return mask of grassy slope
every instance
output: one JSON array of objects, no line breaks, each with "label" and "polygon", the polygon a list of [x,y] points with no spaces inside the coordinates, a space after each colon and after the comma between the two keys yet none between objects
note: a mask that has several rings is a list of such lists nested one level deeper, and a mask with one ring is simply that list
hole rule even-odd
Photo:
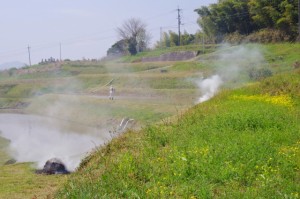
[{"label": "grassy slope", "polygon": [[5,149],[9,144],[9,140],[8,140],[4,138],[0,137],[0,165],[3,165],[8,159],[9,161],[9,157],[5,150]]},{"label": "grassy slope", "polygon": [[[35,66],[17,71],[11,74],[4,72],[0,73],[0,112],[18,112],[52,117],[77,123],[81,127],[80,125],[96,126],[103,124],[108,128],[120,123],[121,119],[124,117],[134,118],[137,122],[136,126],[138,127],[142,124],[149,124],[160,120],[171,115],[175,114],[178,109],[181,109],[192,103],[196,99],[190,97],[195,95],[195,86],[189,82],[184,81],[186,77],[193,76],[193,71],[178,70],[178,66],[173,69],[171,66],[178,63],[171,62],[151,63],[127,63],[71,62],[63,64],[59,69],[56,65]],[[65,176],[50,177],[46,176],[35,175],[33,170],[29,164],[4,165],[2,164],[11,159],[6,152],[8,142],[0,137],[0,174],[1,181],[0,198],[30,198],[34,196],[42,198],[51,193],[55,192],[60,183],[65,179]],[[114,85],[117,89],[117,96],[115,101],[111,102],[107,99],[108,87],[103,86],[114,78]],[[168,72],[163,74],[160,72],[160,68],[168,67]],[[194,69],[203,67],[198,64],[193,64]],[[186,84],[183,88],[181,83]]]},{"label": "grassy slope", "polygon": [[212,198],[255,198],[259,197],[266,198],[298,198],[300,187],[300,124],[299,120],[300,112],[300,72],[292,71],[292,64],[300,57],[293,52],[295,45],[283,44],[265,46],[274,57],[282,56],[283,50],[277,51],[278,47],[284,49],[290,53],[283,61],[274,67],[281,68],[290,72],[280,74],[256,84],[231,91],[224,91],[212,100],[197,106],[182,114],[178,114],[176,123],[165,120],[159,125],[152,125],[138,132],[127,132],[104,147],[93,153],[83,161],[78,171],[72,175],[68,181],[58,193],[57,198]]},{"label": "grassy slope", "polygon": [[287,74],[274,77],[256,85],[229,92],[223,92],[211,101],[199,105],[178,117],[178,122],[151,126],[139,132],[129,132],[116,139],[104,148],[94,153],[83,162],[78,172],[74,173],[59,193],[57,197],[76,198],[179,198],[229,198],[286,197],[295,198],[299,194],[300,186],[300,125],[299,121],[300,107],[300,72],[296,74]]},{"label": "grassy slope", "polygon": [[[31,113],[44,114],[45,102],[51,104],[63,96],[58,93],[70,92],[70,84],[72,93],[99,94],[106,94],[107,89],[102,86],[113,78],[120,78],[115,83],[118,87],[118,91],[123,91],[131,95],[146,95],[151,88],[151,94],[167,99],[164,103],[160,100],[155,102],[151,101],[139,103],[120,100],[114,104],[116,111],[120,107],[126,107],[130,109],[122,109],[125,114],[129,114],[144,121],[156,121],[169,115],[177,113],[179,123],[167,125],[170,121],[162,120],[166,125],[156,127],[152,126],[140,132],[130,132],[113,141],[99,153],[95,153],[84,161],[78,174],[71,175],[69,180],[58,196],[65,197],[77,197],[82,193],[82,198],[102,192],[104,197],[134,197],[135,193],[147,197],[169,197],[164,190],[169,190],[172,197],[192,196],[195,192],[190,191],[188,179],[181,171],[187,157],[180,155],[189,153],[189,142],[183,140],[192,139],[199,155],[206,153],[210,137],[196,138],[185,132],[193,131],[197,132],[197,126],[198,117],[194,111],[198,110],[207,113],[216,120],[214,115],[217,111],[213,101],[192,110],[186,114],[194,118],[181,117],[179,112],[176,112],[178,104],[192,103],[195,99],[186,97],[195,94],[193,85],[187,83],[187,87],[181,88],[181,84],[174,84],[173,75],[178,77],[178,82],[182,81],[187,77],[196,77],[199,70],[209,73],[211,69],[198,62],[180,62],[178,63],[150,63],[142,64],[138,63],[116,64],[106,63],[106,67],[89,63],[76,63],[72,65],[64,65],[61,72],[53,71],[19,75],[17,77],[0,74],[0,107],[17,107],[21,102],[32,103],[24,111]],[[32,170],[28,164],[19,164],[15,166],[0,166],[1,174],[6,172],[5,179],[1,180],[0,198],[19,198],[36,196],[44,196],[54,191],[65,178],[61,175],[55,178],[33,175]],[[280,44],[265,46],[269,61],[272,65],[274,70],[283,71],[290,71],[294,62],[298,59],[298,53],[299,45]],[[73,112],[83,111],[79,118],[87,124],[95,125],[103,110],[101,107],[108,103],[104,100],[99,100],[85,96],[79,96],[81,104],[76,100],[69,100],[64,96],[69,105],[74,104]],[[168,154],[173,155],[177,163],[172,165],[180,170],[171,176],[169,165],[166,161]],[[269,87],[270,82],[266,84],[265,89],[273,95],[279,85],[285,85],[280,88],[287,88],[287,83],[278,81],[274,89]],[[214,184],[204,183],[203,193],[212,194]],[[11,182],[18,175],[10,175],[17,172],[19,173],[16,186],[12,187],[6,182]],[[160,73],[159,67],[172,66],[165,75]],[[200,178],[210,182],[213,178],[208,175]],[[170,146],[172,142],[174,147],[169,148],[178,152],[169,152],[168,148],[161,145]],[[152,84],[142,85],[143,81],[156,81]],[[92,183],[103,186],[104,190],[99,190],[97,186],[90,185]],[[296,139],[294,144],[287,145],[287,151],[292,147],[296,147]],[[123,117],[122,113],[114,112],[114,116]],[[126,79],[124,73],[135,73]],[[136,77],[138,81],[130,81],[131,77]],[[43,181],[42,186],[37,186],[38,181]],[[176,191],[178,187],[182,190],[175,195]],[[128,89],[125,85],[131,85],[133,89]],[[36,95],[35,99],[29,98],[32,94]],[[223,193],[220,187],[215,191]],[[257,86],[257,92],[264,93],[264,90],[260,91]],[[203,139],[209,139],[201,145]],[[286,192],[291,195],[297,192]],[[0,157],[7,159],[5,154]],[[72,183],[78,183],[79,188]],[[163,191],[164,195],[157,195]],[[291,91],[293,97],[297,96]],[[185,120],[191,121],[184,124]],[[206,169],[201,172],[206,174]],[[223,100],[222,95],[218,99]],[[221,111],[219,115],[225,115]],[[239,115],[233,118],[243,117]],[[48,189],[51,185],[54,189]],[[216,138],[220,135],[215,133]],[[295,120],[294,115],[290,117]],[[108,177],[113,174],[112,178]],[[166,181],[168,177],[170,181]]]}]

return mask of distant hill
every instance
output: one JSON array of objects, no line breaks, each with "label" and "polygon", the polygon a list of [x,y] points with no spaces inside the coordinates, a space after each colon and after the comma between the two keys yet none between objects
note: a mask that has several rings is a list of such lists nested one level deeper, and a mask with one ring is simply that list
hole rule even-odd
[{"label": "distant hill", "polygon": [[0,70],[6,70],[4,69],[15,68],[13,67],[17,68],[20,68],[26,65],[26,64],[21,62],[15,61],[13,62],[8,62],[0,64]]}]

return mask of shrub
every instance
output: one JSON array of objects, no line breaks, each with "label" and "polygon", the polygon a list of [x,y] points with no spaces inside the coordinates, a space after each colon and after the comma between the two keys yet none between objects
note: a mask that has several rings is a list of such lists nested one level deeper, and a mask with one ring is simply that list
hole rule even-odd
[{"label": "shrub", "polygon": [[225,36],[224,41],[228,43],[235,44],[239,44],[243,43],[243,40],[244,42],[246,36],[244,35],[242,35],[237,32],[231,34],[229,34]]},{"label": "shrub", "polygon": [[259,31],[251,34],[249,35],[245,38],[245,42],[250,42],[267,43],[285,42],[292,40],[291,36],[288,35],[284,32],[280,30],[268,29],[263,29]]},{"label": "shrub", "polygon": [[262,29],[262,30],[252,33],[248,35],[243,35],[237,32],[229,34],[224,37],[224,41],[228,43],[234,44],[249,43],[271,43],[284,42],[291,41],[295,38],[291,35],[288,35],[284,32],[280,30],[270,29]]},{"label": "shrub", "polygon": [[257,80],[264,79],[264,78],[272,76],[272,71],[269,69],[263,68],[257,69],[253,68],[251,69],[250,69],[248,74],[250,79],[253,80]]}]

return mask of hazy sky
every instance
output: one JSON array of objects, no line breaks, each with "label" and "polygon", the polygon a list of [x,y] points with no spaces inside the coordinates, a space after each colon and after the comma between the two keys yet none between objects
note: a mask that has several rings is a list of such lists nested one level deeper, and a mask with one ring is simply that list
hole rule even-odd
[{"label": "hazy sky", "polygon": [[29,0],[1,0],[0,15],[1,32],[0,43],[0,63],[15,61],[20,61],[28,64],[28,51],[27,46],[30,45],[31,59],[33,64],[40,63],[41,59],[50,57],[59,58],[59,47],[61,42],[62,58],[64,59],[68,58],[74,60],[85,58],[100,58],[106,55],[106,50],[119,39],[116,33],[116,28],[121,26],[124,21],[132,17],[139,18],[147,24],[147,28],[152,36],[152,44],[159,40],[161,26],[163,31],[173,30],[177,32],[177,10],[178,5],[182,10],[182,31],[186,30],[190,33],[195,33],[199,28],[196,22],[198,16],[194,9],[217,2],[217,0],[164,0],[160,1],[156,0],[130,0],[126,1],[116,0]]}]

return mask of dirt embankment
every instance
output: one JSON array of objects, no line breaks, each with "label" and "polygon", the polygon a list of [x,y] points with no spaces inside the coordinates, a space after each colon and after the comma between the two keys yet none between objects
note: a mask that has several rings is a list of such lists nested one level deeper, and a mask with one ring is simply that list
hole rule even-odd
[{"label": "dirt embankment", "polygon": [[196,57],[197,56],[197,52],[193,51],[177,51],[179,52],[174,52],[163,54],[157,57],[143,57],[141,61],[144,62],[152,62],[169,61],[182,61],[191,59]]}]

